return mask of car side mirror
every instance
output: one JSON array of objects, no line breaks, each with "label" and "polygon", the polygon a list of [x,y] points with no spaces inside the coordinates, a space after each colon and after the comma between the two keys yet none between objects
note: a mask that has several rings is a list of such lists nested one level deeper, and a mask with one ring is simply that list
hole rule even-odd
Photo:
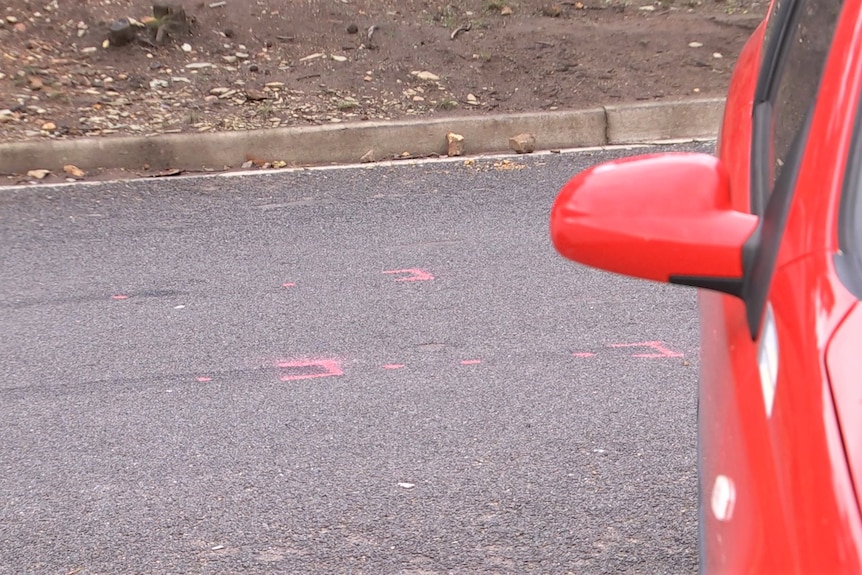
[{"label": "car side mirror", "polygon": [[651,280],[708,288],[742,297],[745,262],[745,247],[758,225],[758,216],[732,209],[728,176],[720,161],[711,155],[696,153],[666,153],[617,160],[588,169],[575,177],[563,187],[554,205],[551,216],[551,236],[556,249],[567,258],[591,266],[618,273]]}]

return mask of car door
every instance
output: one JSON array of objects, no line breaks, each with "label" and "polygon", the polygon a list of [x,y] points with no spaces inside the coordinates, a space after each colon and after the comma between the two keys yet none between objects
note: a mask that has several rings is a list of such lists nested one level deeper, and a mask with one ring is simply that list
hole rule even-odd
[{"label": "car door", "polygon": [[[758,54],[760,63],[756,87],[752,83],[732,85],[718,154],[730,172],[736,208],[749,210],[762,218],[745,256],[748,279],[743,299],[701,290],[702,377],[699,400],[701,562],[705,572],[828,572],[838,568],[859,568],[858,548],[849,534],[858,524],[858,509],[847,509],[847,496],[853,499],[841,445],[823,359],[829,323],[843,313],[835,300],[835,290],[823,283],[824,266],[814,263],[825,256],[827,219],[813,220],[812,213],[830,197],[838,197],[845,168],[840,149],[827,140],[849,107],[839,96],[842,86],[841,71],[853,54],[847,43],[857,34],[859,3],[836,0],[785,0],[773,2],[766,28],[760,30],[763,48],[746,48]],[[737,124],[747,99],[750,103],[750,147]],[[737,71],[735,81],[751,73]]]},{"label": "car door", "polygon": [[[859,374],[862,369],[862,358],[859,353],[862,340],[862,256],[862,95],[858,99],[853,137],[842,195],[838,209],[838,221],[837,246],[830,250],[831,260],[824,263],[834,265],[838,285],[835,290],[841,294],[845,289],[850,310],[843,316],[829,335],[826,363],[835,409],[850,473],[856,491],[855,496],[858,506],[862,511],[862,387],[859,383]],[[856,92],[862,92],[862,88],[857,86]]]}]

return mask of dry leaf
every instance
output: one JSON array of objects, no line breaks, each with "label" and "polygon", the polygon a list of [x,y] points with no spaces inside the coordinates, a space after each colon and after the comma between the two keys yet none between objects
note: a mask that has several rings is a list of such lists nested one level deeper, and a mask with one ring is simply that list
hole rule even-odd
[{"label": "dry leaf", "polygon": [[76,166],[70,164],[68,165],[64,165],[63,169],[65,173],[66,173],[73,177],[77,178],[81,178],[85,176],[85,172]]}]

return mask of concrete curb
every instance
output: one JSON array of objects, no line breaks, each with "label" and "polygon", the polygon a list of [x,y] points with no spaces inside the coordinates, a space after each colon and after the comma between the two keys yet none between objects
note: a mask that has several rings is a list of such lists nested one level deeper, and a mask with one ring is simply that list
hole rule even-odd
[{"label": "concrete curb", "polygon": [[368,122],[233,132],[171,134],[148,137],[125,136],[70,140],[37,141],[0,144],[0,174],[26,173],[30,169],[47,169],[59,174],[67,163],[85,170],[104,169],[142,169],[145,164],[154,170],[173,168],[194,171],[237,168],[249,158],[306,166],[355,163],[371,149],[376,160],[392,159],[408,152],[412,158],[446,154],[446,132],[455,132],[465,137],[464,153],[471,155],[509,151],[508,138],[527,131],[535,135],[537,150],[638,143],[669,139],[714,137],[720,124],[724,106],[724,99],[699,99],[682,101],[610,106],[578,111],[564,111],[387,122]]}]

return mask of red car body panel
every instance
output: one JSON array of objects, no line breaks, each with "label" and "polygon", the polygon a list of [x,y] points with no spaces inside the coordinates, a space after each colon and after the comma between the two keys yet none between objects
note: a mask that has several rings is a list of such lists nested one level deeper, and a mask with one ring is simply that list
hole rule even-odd
[{"label": "red car body panel", "polygon": [[862,306],[858,302],[842,323],[828,346],[827,355],[827,369],[829,374],[839,420],[851,470],[851,476],[855,486],[858,500],[862,483],[862,426],[858,424],[862,418],[859,412],[862,407],[862,387],[859,383],[858,367],[860,350],[859,335],[862,331]]},{"label": "red car body panel", "polygon": [[[862,524],[848,460],[858,480],[862,478],[862,387],[858,373],[862,321],[846,317],[858,302],[837,277],[833,256],[838,252],[837,214],[860,94],[862,36],[859,2],[846,2],[823,78],[768,299],[774,314],[780,361],[772,414],[768,414],[757,369],[759,341],[751,341],[742,300],[704,290],[700,294],[702,353],[699,412],[701,463],[702,568],[708,572],[745,573],[845,573],[862,571]],[[729,172],[734,207],[747,211],[751,174],[751,116],[764,27],[760,27],[744,49],[733,77],[717,153]],[[733,512],[720,518],[710,510],[718,476],[733,481]],[[827,351],[834,336],[836,343],[827,363]],[[830,387],[830,380],[845,383]]]},{"label": "red car body panel", "polygon": [[[561,192],[551,217],[561,223],[551,235],[557,250],[562,254],[575,256],[581,263],[600,266],[606,270],[631,274],[641,278],[667,282],[673,274],[685,270],[686,274],[698,276],[737,277],[743,275],[743,264],[737,248],[757,227],[757,216],[731,210],[730,196],[716,198],[712,190],[729,188],[727,173],[716,158],[702,154],[657,154],[630,160],[624,159],[583,172],[570,181]],[[631,183],[651,178],[657,171],[665,174],[662,185],[656,189],[644,187],[637,198]],[[631,249],[632,236],[641,239],[637,251]],[[699,181],[701,193],[691,187],[691,181]],[[617,200],[626,193],[629,201],[622,203]]]},{"label": "red car body panel", "polygon": [[[712,288],[724,292],[700,290],[701,368],[698,403],[701,570],[711,573],[862,573],[862,304],[841,280],[835,259],[842,257],[838,223],[849,158],[862,119],[856,118],[862,103],[862,0],[844,0],[798,161],[791,155],[790,175],[776,197],[779,203],[789,199],[786,221],[775,209],[758,232],[749,233],[758,218],[751,214],[753,168],[754,147],[773,143],[771,137],[755,134],[753,123],[767,24],[760,25],[742,51],[731,81],[715,157],[679,154],[623,160],[592,168],[574,178],[562,190],[551,213],[552,240],[559,251],[573,260],[637,277]],[[777,254],[765,242],[779,238]],[[766,305],[761,318],[760,296],[766,293]]]}]

